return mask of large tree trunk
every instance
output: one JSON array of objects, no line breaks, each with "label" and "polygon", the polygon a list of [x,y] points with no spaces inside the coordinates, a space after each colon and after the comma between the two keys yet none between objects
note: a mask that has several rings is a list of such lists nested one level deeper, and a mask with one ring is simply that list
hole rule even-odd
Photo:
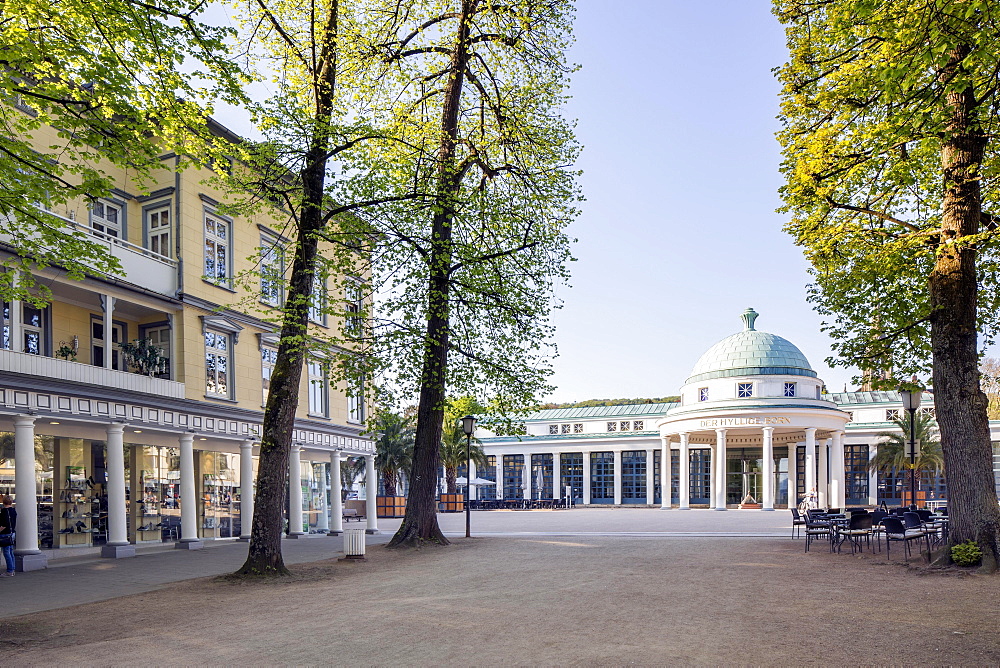
[{"label": "large tree trunk", "polygon": [[452,226],[454,215],[454,200],[462,182],[455,163],[456,140],[458,136],[460,107],[468,56],[469,24],[478,0],[462,0],[462,7],[444,95],[441,124],[441,141],[438,152],[437,181],[438,204],[432,222],[428,285],[427,322],[414,449],[410,478],[410,492],[403,522],[387,547],[418,546],[427,540],[444,545],[449,543],[438,526],[436,495],[440,445],[447,388],[447,364],[450,328],[449,281],[453,259]]},{"label": "large tree trunk", "polygon": [[[975,117],[975,92],[970,85],[964,91],[951,93],[946,98],[952,121],[942,151],[944,186],[941,245],[938,249],[934,268],[929,279],[934,397],[948,484],[951,545],[974,539],[984,552],[983,569],[993,571],[997,568],[1000,515],[996,497],[992,467],[992,450],[987,412],[988,399],[980,389],[978,362],[976,249],[967,245],[950,245],[953,240],[978,233],[981,211],[981,164],[988,140],[979,127]],[[942,73],[942,80],[952,80],[969,51],[968,46],[960,46],[953,53],[949,64]]]},{"label": "large tree trunk", "polygon": [[[336,46],[337,2],[332,5],[320,61],[327,64],[317,75],[317,98],[310,145],[300,174],[303,192],[296,247],[287,297],[284,307],[280,341],[264,413],[252,528],[247,560],[235,574],[259,576],[288,575],[281,552],[284,502],[290,450],[296,410],[298,406],[301,375],[307,349],[308,317],[313,288],[320,231],[323,227],[323,200],[335,73],[333,51]],[[295,486],[301,481],[289,481]]]}]

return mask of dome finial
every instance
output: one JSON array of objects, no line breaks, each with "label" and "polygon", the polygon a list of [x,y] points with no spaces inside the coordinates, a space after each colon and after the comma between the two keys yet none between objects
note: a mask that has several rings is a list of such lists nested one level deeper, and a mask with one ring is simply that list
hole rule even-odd
[{"label": "dome finial", "polygon": [[745,331],[754,331],[754,323],[759,314],[751,307],[750,307],[745,310],[741,316],[745,327]]}]

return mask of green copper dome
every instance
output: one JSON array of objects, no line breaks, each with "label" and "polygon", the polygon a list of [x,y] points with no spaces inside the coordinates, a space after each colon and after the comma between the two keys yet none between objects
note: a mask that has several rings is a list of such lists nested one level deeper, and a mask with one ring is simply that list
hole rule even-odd
[{"label": "green copper dome", "polygon": [[754,321],[758,315],[751,307],[742,314],[744,330],[721,340],[704,353],[695,365],[686,383],[691,383],[713,378],[756,375],[795,375],[816,377],[817,375],[802,352],[792,343],[781,337],[754,329]]}]

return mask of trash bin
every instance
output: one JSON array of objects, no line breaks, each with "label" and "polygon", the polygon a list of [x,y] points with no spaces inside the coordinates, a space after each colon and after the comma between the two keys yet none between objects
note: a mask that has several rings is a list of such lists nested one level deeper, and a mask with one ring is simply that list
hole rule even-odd
[{"label": "trash bin", "polygon": [[365,538],[366,534],[364,529],[346,529],[344,533],[344,542],[343,547],[345,555],[342,560],[365,561]]}]

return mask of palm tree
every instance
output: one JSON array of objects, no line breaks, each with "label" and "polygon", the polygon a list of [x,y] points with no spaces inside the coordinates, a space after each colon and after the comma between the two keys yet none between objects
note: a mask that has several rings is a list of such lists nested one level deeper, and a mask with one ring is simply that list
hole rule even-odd
[{"label": "palm tree", "polygon": [[[466,463],[467,458],[466,445],[466,438],[461,421],[446,413],[440,448],[440,456],[441,462],[444,467],[448,494],[457,494],[456,475],[458,467]],[[488,465],[488,460],[480,442],[477,438],[472,438],[469,454],[477,467],[483,467]],[[467,471],[467,481],[469,476]]]},{"label": "palm tree", "polygon": [[364,459],[360,457],[353,458],[350,457],[340,462],[341,490],[342,502],[346,500],[350,492],[353,488],[354,482],[359,476],[363,476],[365,472],[365,466]]},{"label": "palm tree", "polygon": [[414,441],[414,430],[410,419],[388,412],[379,413],[372,430],[377,434],[375,465],[382,477],[385,496],[396,496],[396,489],[399,478],[400,471],[406,470],[411,466]]},{"label": "palm tree", "polygon": [[[898,432],[883,432],[876,435],[884,440],[878,445],[876,456],[869,462],[869,471],[888,473],[911,469],[910,458],[906,453],[906,446],[909,440],[909,417],[902,416],[891,421],[902,431]],[[920,414],[914,417],[914,435],[919,444],[919,450],[916,454],[913,467],[918,487],[921,473],[926,471],[941,472],[944,467],[943,454],[934,418],[928,414]]]}]

